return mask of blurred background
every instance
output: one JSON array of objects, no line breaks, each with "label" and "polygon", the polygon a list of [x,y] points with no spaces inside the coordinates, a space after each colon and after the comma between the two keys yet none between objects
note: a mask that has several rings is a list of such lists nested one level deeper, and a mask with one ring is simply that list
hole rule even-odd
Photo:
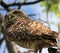
[{"label": "blurred background", "polygon": [[[52,30],[60,33],[60,0],[0,0],[0,18],[4,18],[4,17],[9,10],[19,9],[20,10],[24,11],[30,18],[31,19],[42,22],[43,23],[49,28]],[[0,53],[8,53],[9,52],[8,47],[6,44],[9,44],[5,41],[4,36],[0,31]],[[25,51],[25,53],[31,49],[26,49],[21,47],[15,44],[13,45],[16,45],[16,46],[19,51],[19,52],[24,53]],[[42,51],[42,53],[48,53],[47,48],[44,48]]]}]

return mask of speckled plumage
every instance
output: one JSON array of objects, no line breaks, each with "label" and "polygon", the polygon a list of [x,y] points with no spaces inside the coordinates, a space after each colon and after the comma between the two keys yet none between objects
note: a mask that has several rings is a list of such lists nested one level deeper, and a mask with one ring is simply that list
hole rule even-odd
[{"label": "speckled plumage", "polygon": [[25,13],[20,10],[13,10],[9,12],[8,12],[6,16],[5,17],[5,25],[8,36],[7,36],[10,41],[13,41],[19,45],[25,48],[31,48],[35,50],[35,53],[37,53],[38,48],[40,51],[40,53],[41,53],[42,48],[45,47],[57,46],[56,38],[58,38],[58,33],[51,30],[44,25],[44,24],[34,20],[31,20]]}]

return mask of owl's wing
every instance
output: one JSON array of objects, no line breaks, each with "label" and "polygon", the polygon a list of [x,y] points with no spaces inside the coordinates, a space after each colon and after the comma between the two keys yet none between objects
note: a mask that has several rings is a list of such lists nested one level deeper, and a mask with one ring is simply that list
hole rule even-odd
[{"label": "owl's wing", "polygon": [[47,36],[51,36],[55,38],[59,37],[58,36],[58,33],[54,31],[53,31],[48,28],[42,23],[35,21],[29,21],[31,22],[27,22],[27,26],[28,24],[27,29],[28,33],[31,34],[39,36],[45,36],[43,35]]}]

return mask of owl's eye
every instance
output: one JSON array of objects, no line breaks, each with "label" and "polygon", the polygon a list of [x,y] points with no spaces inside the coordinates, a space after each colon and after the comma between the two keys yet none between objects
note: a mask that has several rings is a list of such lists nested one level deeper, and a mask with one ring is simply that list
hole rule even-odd
[{"label": "owl's eye", "polygon": [[19,14],[20,12],[19,11],[15,11],[15,12],[12,13],[14,14]]},{"label": "owl's eye", "polygon": [[12,20],[12,19],[14,16],[13,15],[9,15],[8,18],[8,20]]}]

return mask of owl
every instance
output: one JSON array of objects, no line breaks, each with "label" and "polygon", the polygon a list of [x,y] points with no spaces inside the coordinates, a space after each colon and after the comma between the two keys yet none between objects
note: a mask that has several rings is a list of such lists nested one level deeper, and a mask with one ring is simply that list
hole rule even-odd
[{"label": "owl", "polygon": [[28,15],[22,11],[20,10],[11,10],[13,11],[9,11],[6,15],[4,21],[5,28],[7,32],[7,39],[14,42],[20,46],[25,48],[34,49],[34,53],[38,53],[37,52],[39,49],[39,53],[41,53],[42,49],[43,48],[48,47],[46,48],[53,47],[57,47],[57,43],[56,39],[58,38],[58,33],[54,31],[53,31],[45,26],[44,24],[38,21],[37,21],[30,19]]}]

